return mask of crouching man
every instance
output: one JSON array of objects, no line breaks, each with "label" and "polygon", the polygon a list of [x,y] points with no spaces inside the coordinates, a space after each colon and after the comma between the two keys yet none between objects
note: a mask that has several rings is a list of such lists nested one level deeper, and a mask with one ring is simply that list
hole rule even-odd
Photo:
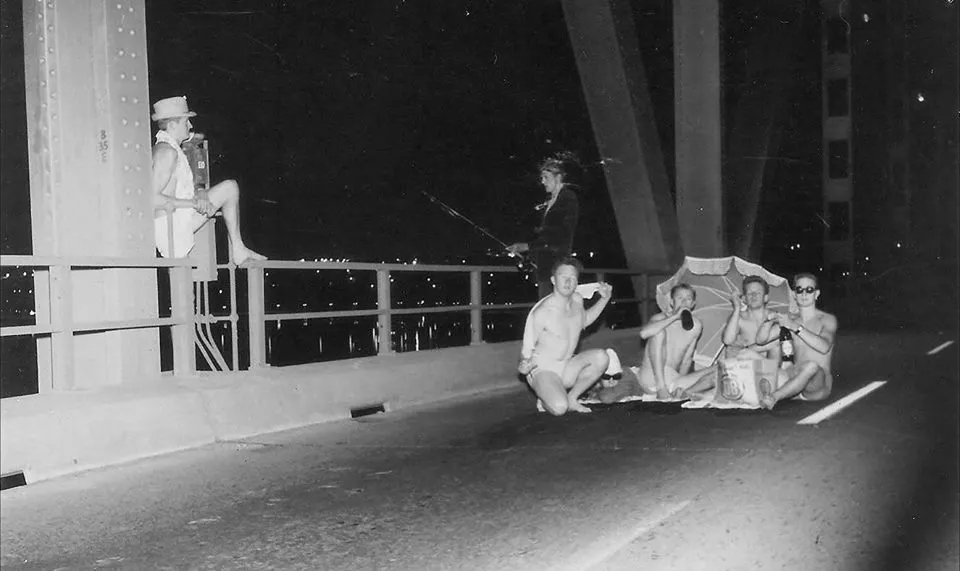
[{"label": "crouching man", "polygon": [[553,286],[553,292],[539,301],[531,310],[526,321],[518,369],[539,399],[538,406],[557,417],[571,411],[584,413],[591,412],[589,408],[578,402],[578,398],[600,378],[609,365],[609,356],[604,349],[593,349],[574,355],[582,330],[594,323],[608,303],[612,295],[612,286],[605,283],[599,284],[600,299],[588,309],[584,309],[584,299],[576,290],[583,265],[573,257],[565,257],[554,263],[550,280]]}]

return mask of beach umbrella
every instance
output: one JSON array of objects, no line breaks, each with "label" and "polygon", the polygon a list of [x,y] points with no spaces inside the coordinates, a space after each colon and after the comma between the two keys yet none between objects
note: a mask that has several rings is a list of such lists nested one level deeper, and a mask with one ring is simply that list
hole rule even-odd
[{"label": "beach umbrella", "polygon": [[719,258],[701,258],[686,256],[682,265],[669,279],[657,285],[656,290],[657,303],[661,311],[667,311],[670,306],[670,289],[678,283],[685,283],[693,287],[696,293],[696,306],[693,313],[704,325],[694,358],[697,368],[713,365],[723,348],[722,334],[727,321],[733,310],[730,297],[741,294],[741,286],[745,277],[754,275],[762,278],[770,286],[768,309],[779,312],[795,312],[797,308],[788,281],[756,264],[734,256]]}]

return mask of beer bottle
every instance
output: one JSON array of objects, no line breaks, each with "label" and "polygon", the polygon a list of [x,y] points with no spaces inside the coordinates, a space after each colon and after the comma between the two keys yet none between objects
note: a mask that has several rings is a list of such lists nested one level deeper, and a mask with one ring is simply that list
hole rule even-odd
[{"label": "beer bottle", "polygon": [[786,327],[782,325],[780,327],[779,339],[781,358],[781,368],[787,368],[795,362],[795,356],[793,336],[790,330]]}]

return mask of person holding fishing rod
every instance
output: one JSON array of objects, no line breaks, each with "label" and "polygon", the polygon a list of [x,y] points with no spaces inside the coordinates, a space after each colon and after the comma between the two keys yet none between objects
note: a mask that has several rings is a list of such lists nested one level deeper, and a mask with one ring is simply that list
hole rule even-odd
[{"label": "person holding fishing rod", "polygon": [[551,270],[555,262],[571,254],[574,236],[579,216],[579,201],[573,189],[578,187],[573,181],[574,171],[580,168],[576,155],[568,151],[564,151],[547,158],[539,164],[540,181],[548,195],[548,199],[535,208],[543,211],[540,225],[535,230],[535,238],[530,242],[517,242],[506,247],[506,251],[513,256],[528,255],[536,266],[536,275],[540,299],[552,293]]}]

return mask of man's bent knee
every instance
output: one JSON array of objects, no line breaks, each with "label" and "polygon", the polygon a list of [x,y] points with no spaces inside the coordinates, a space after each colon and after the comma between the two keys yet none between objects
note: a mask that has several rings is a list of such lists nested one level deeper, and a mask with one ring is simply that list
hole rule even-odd
[{"label": "man's bent knee", "polygon": [[221,186],[230,198],[239,198],[239,186],[236,180],[232,179],[227,179],[218,184]]},{"label": "man's bent knee", "polygon": [[822,369],[819,364],[812,361],[808,361],[804,363],[803,362],[801,371],[803,374],[814,375],[818,374]]},{"label": "man's bent knee", "polygon": [[555,416],[562,416],[568,411],[568,403],[566,399],[546,399],[548,400],[541,399],[545,409],[549,413]]}]

